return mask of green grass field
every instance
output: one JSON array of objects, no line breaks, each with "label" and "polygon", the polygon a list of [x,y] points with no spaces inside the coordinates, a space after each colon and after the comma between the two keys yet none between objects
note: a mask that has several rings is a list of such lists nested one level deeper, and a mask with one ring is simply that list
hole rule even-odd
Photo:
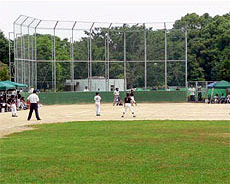
[{"label": "green grass field", "polygon": [[0,165],[0,183],[101,183],[128,183],[132,184],[136,183],[179,184],[220,184],[229,183],[230,163],[229,165],[230,156],[229,139],[230,125],[230,121],[102,121],[100,122],[75,122],[60,124],[54,124],[38,125],[36,130],[22,132],[11,135],[9,137],[0,139]]}]

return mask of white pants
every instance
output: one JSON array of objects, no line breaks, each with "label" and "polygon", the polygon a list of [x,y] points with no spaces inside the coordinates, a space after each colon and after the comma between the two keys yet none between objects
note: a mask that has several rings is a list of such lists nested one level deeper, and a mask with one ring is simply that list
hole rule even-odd
[{"label": "white pants", "polygon": [[96,107],[96,115],[99,115],[100,113],[100,102],[97,102],[95,103]]},{"label": "white pants", "polygon": [[20,99],[17,99],[17,108],[21,107],[20,106]]},{"label": "white pants", "polygon": [[230,103],[230,98],[227,98],[227,103]]},{"label": "white pants", "polygon": [[129,97],[132,99],[133,103],[137,103],[136,102],[134,98],[134,96]]},{"label": "white pants", "polygon": [[119,95],[114,95],[114,100],[113,104],[114,106],[117,102],[118,104]]},{"label": "white pants", "polygon": [[15,104],[11,104],[11,109],[12,115],[17,115],[16,105]]},{"label": "white pants", "polygon": [[133,115],[134,113],[134,112],[131,106],[131,103],[125,103],[123,113],[124,115],[127,111],[128,108],[132,113]]}]

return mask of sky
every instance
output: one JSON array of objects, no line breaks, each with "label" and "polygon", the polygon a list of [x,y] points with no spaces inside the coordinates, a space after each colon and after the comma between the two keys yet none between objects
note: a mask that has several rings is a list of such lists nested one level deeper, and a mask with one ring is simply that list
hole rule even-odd
[{"label": "sky", "polygon": [[94,21],[99,22],[103,21],[110,22],[124,22],[122,23],[131,22],[135,23],[152,22],[173,22],[179,19],[188,13],[196,13],[200,15],[208,13],[212,16],[225,14],[230,12],[230,0],[192,0],[194,1],[186,0],[163,0],[159,1],[153,0],[109,0],[73,1],[36,1],[32,0],[28,1],[4,1],[0,0],[0,29],[8,38],[8,32],[13,31],[13,21],[20,15],[26,15],[41,19],[63,20]]}]

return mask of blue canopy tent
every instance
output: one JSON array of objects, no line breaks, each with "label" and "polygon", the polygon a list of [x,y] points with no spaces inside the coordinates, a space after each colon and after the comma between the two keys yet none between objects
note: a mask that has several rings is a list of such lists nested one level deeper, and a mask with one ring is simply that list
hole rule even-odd
[{"label": "blue canopy tent", "polygon": [[214,86],[217,82],[213,82],[213,83],[208,84],[208,88],[213,88]]}]

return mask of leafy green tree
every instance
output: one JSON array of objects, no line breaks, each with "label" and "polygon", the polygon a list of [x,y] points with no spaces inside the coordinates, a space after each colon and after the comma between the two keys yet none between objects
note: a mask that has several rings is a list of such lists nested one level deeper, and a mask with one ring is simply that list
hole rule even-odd
[{"label": "leafy green tree", "polygon": [[225,80],[229,81],[230,79],[230,60],[226,60],[221,63],[219,77],[218,75],[219,80]]},{"label": "leafy green tree", "polygon": [[11,79],[10,78],[9,69],[8,65],[3,63],[0,61],[0,81],[3,81]]},{"label": "leafy green tree", "polygon": [[1,60],[4,64],[8,64],[9,60],[9,52],[8,41],[5,37],[2,31],[0,29],[0,62]]},{"label": "leafy green tree", "polygon": [[[188,14],[179,20],[175,23],[174,27],[181,28],[187,25],[188,31],[188,54],[189,60],[188,71],[189,75],[188,80],[221,80],[222,72],[230,70],[226,64],[223,64],[225,61],[230,59],[229,49],[230,45],[230,36],[229,32],[230,28],[230,15],[229,13],[222,16],[216,16],[212,18],[207,14],[205,14],[199,17],[199,16],[193,13],[194,14]],[[230,78],[225,78],[226,80],[230,80]]]}]

